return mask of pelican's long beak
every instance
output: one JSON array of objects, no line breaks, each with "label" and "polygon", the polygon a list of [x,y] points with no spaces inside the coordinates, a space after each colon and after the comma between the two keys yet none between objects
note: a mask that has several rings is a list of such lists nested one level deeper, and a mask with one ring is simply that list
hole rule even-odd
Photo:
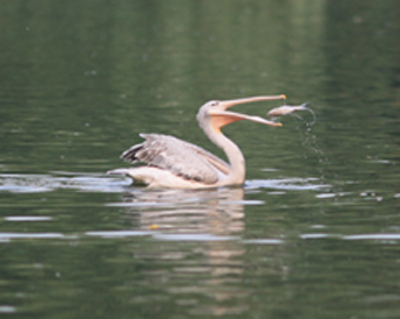
[{"label": "pelican's long beak", "polygon": [[223,101],[220,101],[218,107],[210,112],[212,117],[211,122],[212,127],[217,131],[218,131],[223,127],[231,123],[242,120],[248,120],[259,123],[272,126],[281,126],[283,124],[267,120],[259,116],[252,116],[235,112],[225,111],[230,107],[235,105],[255,102],[262,101],[277,100],[282,99],[286,99],[286,96],[282,94],[283,95],[269,96],[259,96],[239,99]]}]

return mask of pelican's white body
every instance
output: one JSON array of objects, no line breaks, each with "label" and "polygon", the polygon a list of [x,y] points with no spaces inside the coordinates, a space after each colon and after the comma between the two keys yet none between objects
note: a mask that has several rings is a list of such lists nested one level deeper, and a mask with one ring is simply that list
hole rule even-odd
[{"label": "pelican's white body", "polygon": [[223,186],[222,184],[220,185],[212,184],[214,185],[209,185],[191,180],[187,180],[174,174],[169,171],[164,170],[159,168],[146,166],[139,166],[141,167],[122,168],[113,170],[108,173],[118,175],[124,175],[132,178],[135,183],[147,185],[148,188],[166,188],[189,189],[194,189],[207,188],[219,186]]}]

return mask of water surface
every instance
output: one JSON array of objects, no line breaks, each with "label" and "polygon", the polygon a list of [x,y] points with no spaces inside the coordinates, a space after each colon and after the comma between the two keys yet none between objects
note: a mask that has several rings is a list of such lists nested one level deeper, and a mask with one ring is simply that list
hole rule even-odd
[{"label": "water surface", "polygon": [[[400,250],[399,87],[399,7],[396,1],[218,1],[71,1],[67,3],[42,0],[31,2],[19,0],[0,4],[2,14],[0,40],[0,147],[0,313],[2,317],[35,318],[190,318],[398,318],[400,314]],[[194,115],[206,100],[286,93],[289,105],[309,102],[318,119],[311,127],[312,116],[303,112],[302,119],[285,116],[279,129],[239,121],[223,131],[239,145],[247,160],[247,179],[242,187],[201,190],[151,190],[132,186],[127,178],[106,176],[108,170],[129,165],[118,158],[122,151],[140,140],[139,132],[167,133],[200,145],[223,157],[223,153],[211,144],[197,125]],[[279,101],[237,106],[239,112],[266,116],[267,111],[279,105]]]}]

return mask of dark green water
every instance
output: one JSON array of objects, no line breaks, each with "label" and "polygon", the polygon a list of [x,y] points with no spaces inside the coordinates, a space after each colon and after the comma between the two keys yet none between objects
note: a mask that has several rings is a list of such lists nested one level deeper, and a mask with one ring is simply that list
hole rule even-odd
[{"label": "dark green water", "polygon": [[[9,318],[400,318],[400,6],[398,1],[233,1],[103,1],[28,1],[1,1],[0,6],[0,317]],[[223,131],[241,147],[247,161],[247,179],[244,187],[196,191],[153,191],[129,186],[129,179],[106,176],[107,170],[128,165],[119,160],[120,152],[139,140],[138,132],[155,132],[173,135],[200,145],[222,156],[198,127],[195,118],[198,108],[208,100],[286,93],[289,105],[309,101],[318,119],[313,126],[306,126],[313,118],[305,112],[302,120],[289,116],[282,119],[283,127],[276,128],[243,122],[232,124]],[[263,115],[280,102],[248,104],[237,108],[242,113]]]}]

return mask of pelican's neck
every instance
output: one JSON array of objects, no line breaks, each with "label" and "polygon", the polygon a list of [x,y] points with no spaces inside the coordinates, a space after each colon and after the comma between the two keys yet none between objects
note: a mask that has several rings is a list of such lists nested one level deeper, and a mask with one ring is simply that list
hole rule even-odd
[{"label": "pelican's neck", "polygon": [[228,159],[231,169],[229,175],[221,181],[221,185],[234,184],[241,184],[244,182],[246,169],[245,166],[245,160],[243,155],[238,146],[228,138],[220,131],[216,131],[210,126],[203,127],[203,129],[206,134],[212,142],[224,151]]}]

